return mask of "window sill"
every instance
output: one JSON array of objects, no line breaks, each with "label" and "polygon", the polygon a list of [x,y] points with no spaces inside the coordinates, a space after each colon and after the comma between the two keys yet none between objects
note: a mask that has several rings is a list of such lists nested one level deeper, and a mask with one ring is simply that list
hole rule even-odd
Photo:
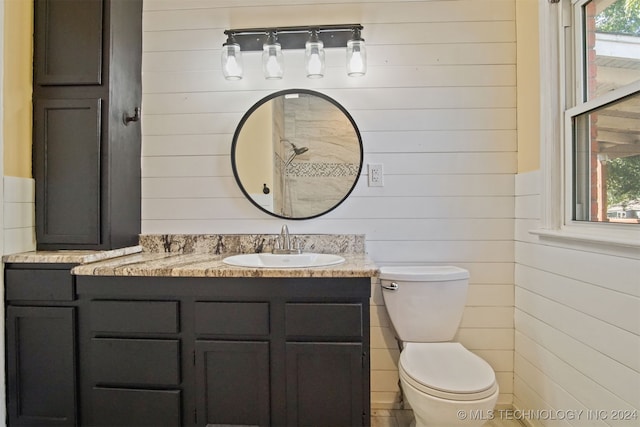
[{"label": "window sill", "polygon": [[529,233],[538,236],[541,240],[574,248],[593,252],[594,251],[620,256],[625,256],[640,259],[640,239],[637,232],[631,232],[627,235],[623,237],[619,236],[606,236],[602,234],[588,233],[564,229],[558,230],[544,229],[529,230]]}]

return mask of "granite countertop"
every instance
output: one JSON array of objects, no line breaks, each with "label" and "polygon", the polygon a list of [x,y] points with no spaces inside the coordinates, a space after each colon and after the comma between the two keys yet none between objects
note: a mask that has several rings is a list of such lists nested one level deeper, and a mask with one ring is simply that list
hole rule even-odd
[{"label": "granite countertop", "polygon": [[68,250],[46,251],[35,251],[6,255],[2,257],[3,263],[50,263],[73,264],[85,264],[129,255],[142,252],[143,248],[139,246],[135,246],[103,251],[89,250]]},{"label": "granite countertop", "polygon": [[295,268],[257,268],[237,267],[224,264],[221,260],[228,255],[221,255],[202,253],[190,253],[182,254],[170,253],[144,252],[123,257],[77,266],[71,272],[76,275],[119,276],[190,277],[290,277],[294,278],[337,277],[372,277],[377,275],[377,266],[364,254],[341,254],[345,259],[345,263],[323,267]]},{"label": "granite countertop", "polygon": [[270,252],[274,246],[276,235],[177,235],[140,235],[140,245],[107,251],[69,250],[28,252],[3,256],[4,263],[54,263],[79,264],[71,270],[74,275],[120,276],[193,277],[372,277],[377,275],[378,270],[375,264],[364,253],[364,235],[297,235],[296,238],[305,252],[331,253],[338,254],[345,258],[345,263],[322,267],[288,268],[252,268],[231,266],[221,262],[226,256],[243,253]]}]

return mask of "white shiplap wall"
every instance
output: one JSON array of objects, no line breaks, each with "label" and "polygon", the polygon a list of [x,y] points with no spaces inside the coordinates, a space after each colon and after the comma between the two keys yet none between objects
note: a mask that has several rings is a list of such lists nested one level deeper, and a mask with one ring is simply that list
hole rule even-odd
[{"label": "white shiplap wall", "polygon": [[[243,197],[234,180],[229,155],[233,132],[244,112],[265,95],[278,90],[297,87],[318,90],[336,99],[353,115],[363,137],[365,163],[384,164],[384,188],[369,187],[363,175],[348,200],[325,217],[287,224],[293,233],[366,233],[367,252],[379,265],[405,263],[458,265],[471,270],[471,283],[468,302],[458,339],[489,361],[497,372],[501,390],[500,403],[511,403],[513,370],[514,176],[516,169],[516,79],[515,0],[405,1],[215,0],[144,0],[142,233],[277,233],[283,221],[261,213]],[[360,79],[346,77],[344,49],[328,50],[326,77],[312,81],[303,76],[303,51],[285,51],[286,71],[283,81],[265,81],[261,74],[258,54],[245,54],[245,78],[238,82],[226,82],[221,75],[219,55],[226,28],[349,23],[362,22],[368,51],[368,74]],[[397,353],[384,308],[374,286],[372,325],[372,401],[375,408],[393,405],[397,398]]]},{"label": "white shiplap wall", "polygon": [[[554,413],[571,410],[584,411],[577,420],[543,420],[533,416],[528,419],[533,425],[586,425],[637,426],[640,422],[640,268],[639,257],[615,256],[603,253],[595,248],[583,250],[542,242],[528,232],[539,227],[540,203],[539,172],[518,175],[516,182],[515,358],[514,403],[520,409],[544,409]],[[618,409],[636,417],[621,421],[613,419]]]},{"label": "white shiplap wall", "polygon": [[4,254],[10,254],[35,250],[36,243],[35,238],[35,206],[34,202],[35,192],[35,181],[30,178],[25,178],[6,176],[3,179],[4,200],[3,207],[4,218],[3,222]]}]

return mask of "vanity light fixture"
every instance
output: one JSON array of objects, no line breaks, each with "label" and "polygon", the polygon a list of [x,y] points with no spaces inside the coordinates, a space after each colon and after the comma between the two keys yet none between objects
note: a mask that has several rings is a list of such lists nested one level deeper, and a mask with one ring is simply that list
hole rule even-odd
[{"label": "vanity light fixture", "polygon": [[243,75],[242,60],[242,56],[240,46],[236,41],[233,34],[229,34],[227,40],[223,45],[221,61],[222,59],[222,69],[225,79],[230,80],[241,80]]},{"label": "vanity light fixture", "polygon": [[325,70],[325,49],[343,47],[347,49],[347,71],[349,76],[363,76],[366,72],[366,55],[364,41],[361,36],[362,24],[345,24],[343,25],[329,25],[263,28],[235,29],[224,30],[227,40],[223,45],[222,54],[222,67],[225,78],[229,80],[238,80],[242,78],[242,67],[241,56],[242,52],[262,51],[262,65],[264,73],[266,79],[282,79],[284,72],[284,58],[282,50],[289,49],[305,49],[305,70],[308,78],[320,78],[324,76]]}]

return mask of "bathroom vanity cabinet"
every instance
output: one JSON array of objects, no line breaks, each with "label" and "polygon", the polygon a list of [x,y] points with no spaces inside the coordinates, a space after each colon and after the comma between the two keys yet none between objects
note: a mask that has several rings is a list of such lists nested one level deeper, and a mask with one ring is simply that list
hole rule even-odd
[{"label": "bathroom vanity cabinet", "polygon": [[79,368],[80,424],[112,426],[138,425],[161,426],[251,425],[268,426],[367,426],[370,418],[369,313],[370,279],[366,277],[340,278],[293,278],[76,276]]},{"label": "bathroom vanity cabinet", "polygon": [[76,426],[78,418],[77,375],[77,343],[76,339],[77,315],[77,305],[74,288],[74,277],[69,273],[74,264],[5,264],[6,331],[7,407],[8,426]]},{"label": "bathroom vanity cabinet", "polygon": [[253,270],[225,266],[217,256],[188,255],[166,256],[152,253],[132,254],[132,248],[110,253],[37,253],[5,257],[5,287],[7,410],[9,426],[265,426],[368,426],[370,422],[369,299],[374,268],[364,256],[348,257],[346,263],[328,268],[271,270]]}]

